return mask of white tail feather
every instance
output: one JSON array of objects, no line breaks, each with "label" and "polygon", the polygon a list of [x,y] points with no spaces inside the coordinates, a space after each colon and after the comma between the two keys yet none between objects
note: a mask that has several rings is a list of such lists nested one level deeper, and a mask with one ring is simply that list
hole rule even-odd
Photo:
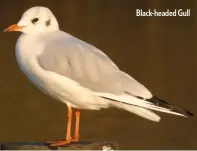
[{"label": "white tail feather", "polygon": [[95,92],[96,95],[107,98],[114,100],[117,100],[117,102],[120,102],[136,106],[145,108],[153,110],[167,113],[181,116],[185,116],[185,115],[175,112],[172,111],[168,109],[157,106],[153,104],[152,103],[145,100],[140,99],[129,95],[115,95],[107,93],[101,93]]},{"label": "white tail feather", "polygon": [[117,102],[113,102],[112,100],[111,105],[118,108],[123,109],[127,111],[135,114],[144,118],[155,122],[159,122],[161,118],[156,114],[153,112],[147,109],[140,107],[129,105]]}]

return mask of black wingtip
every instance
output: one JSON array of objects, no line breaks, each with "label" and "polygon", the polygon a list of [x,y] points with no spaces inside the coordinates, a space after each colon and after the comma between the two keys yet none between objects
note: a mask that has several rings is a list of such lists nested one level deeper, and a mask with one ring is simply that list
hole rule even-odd
[{"label": "black wingtip", "polygon": [[187,112],[189,116],[194,116],[194,114],[188,111]]},{"label": "black wingtip", "polygon": [[153,100],[150,100],[154,102],[152,103],[160,103],[157,105],[162,105],[160,106],[165,107],[175,111],[175,112],[180,113],[186,116],[194,116],[194,114],[184,109],[179,108],[173,105],[168,103],[168,102],[162,100],[154,96],[153,95]]}]

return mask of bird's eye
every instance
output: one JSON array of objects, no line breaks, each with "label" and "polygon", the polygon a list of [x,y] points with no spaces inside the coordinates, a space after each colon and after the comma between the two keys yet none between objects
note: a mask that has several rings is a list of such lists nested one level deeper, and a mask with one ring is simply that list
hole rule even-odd
[{"label": "bird's eye", "polygon": [[38,22],[39,18],[35,18],[30,21],[34,24],[37,22]]}]

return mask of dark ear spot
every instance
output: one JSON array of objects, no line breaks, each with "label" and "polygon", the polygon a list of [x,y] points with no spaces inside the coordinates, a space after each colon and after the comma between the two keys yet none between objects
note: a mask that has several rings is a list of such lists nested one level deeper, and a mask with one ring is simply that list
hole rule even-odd
[{"label": "dark ear spot", "polygon": [[50,19],[45,22],[45,23],[47,27],[51,25],[51,20]]}]

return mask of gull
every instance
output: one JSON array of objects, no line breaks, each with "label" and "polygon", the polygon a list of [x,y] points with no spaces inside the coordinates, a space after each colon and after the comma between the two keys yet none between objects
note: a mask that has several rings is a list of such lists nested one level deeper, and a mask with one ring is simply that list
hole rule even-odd
[{"label": "gull", "polygon": [[[153,110],[186,117],[194,115],[188,111],[175,106],[154,96],[148,89],[125,72],[121,71],[115,63],[105,54],[100,50],[92,45],[85,42],[59,29],[58,21],[50,9],[42,6],[35,6],[25,11],[18,23],[10,26],[4,30],[8,32],[15,31],[21,32],[21,34],[17,40],[15,51],[17,61],[21,70],[34,85],[43,92],[55,99],[64,103],[68,108],[68,119],[65,138],[63,140],[51,142],[45,142],[51,146],[56,146],[65,145],[70,143],[79,141],[79,133],[80,109],[97,110],[104,108],[114,107],[125,110],[149,120],[156,122],[160,122],[160,116],[153,112]],[[71,137],[71,126],[73,107],[76,111],[75,112],[76,117],[74,137]]]}]

